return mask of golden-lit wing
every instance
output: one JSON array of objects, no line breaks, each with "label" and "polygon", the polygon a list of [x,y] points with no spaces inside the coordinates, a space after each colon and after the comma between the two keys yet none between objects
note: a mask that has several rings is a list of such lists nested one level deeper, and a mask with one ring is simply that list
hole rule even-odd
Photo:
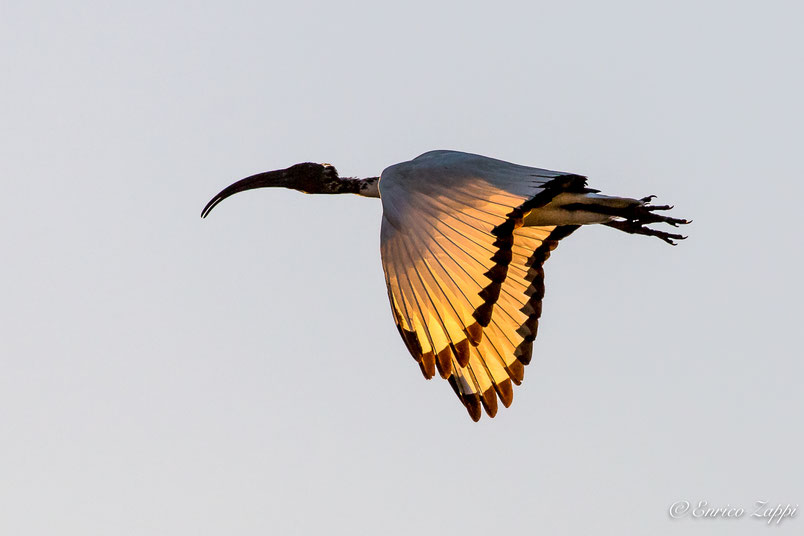
[{"label": "golden-lit wing", "polygon": [[584,181],[581,177],[524,167],[462,153],[438,152],[386,169],[379,183],[384,210],[381,232],[381,254],[393,314],[404,342],[428,380],[438,373],[448,380],[474,420],[480,419],[482,406],[492,418],[497,410],[497,396],[506,407],[512,402],[512,383],[519,384],[531,355],[531,344],[536,335],[544,287],[542,264],[559,239],[573,231],[575,226],[522,227],[523,217],[532,209],[548,203],[568,181]]}]

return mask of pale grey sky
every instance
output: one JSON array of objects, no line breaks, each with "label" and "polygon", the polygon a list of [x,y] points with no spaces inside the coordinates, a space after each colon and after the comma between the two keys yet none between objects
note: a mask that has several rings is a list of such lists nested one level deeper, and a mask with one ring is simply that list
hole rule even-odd
[{"label": "pale grey sky", "polygon": [[[768,530],[760,520],[670,520],[667,509],[678,499],[751,508],[756,500],[804,505],[801,330],[804,264],[800,237],[804,46],[798,2],[610,2],[348,2],[108,3],[4,2],[0,15],[0,174],[3,184],[0,338],[0,533],[9,535],[430,534],[753,534]],[[376,176],[384,167],[436,148],[465,150],[519,163],[589,175],[591,186],[613,195],[656,195],[694,221],[679,247],[605,228],[586,228],[564,241],[546,265],[547,290],[534,359],[510,409],[474,425],[443,380],[425,381],[400,340],[392,321],[379,259],[379,201],[262,190],[235,196],[202,221],[198,213],[212,194],[242,176],[303,161],[331,162],[345,175]],[[801,512],[773,533],[801,534],[804,518]]]}]

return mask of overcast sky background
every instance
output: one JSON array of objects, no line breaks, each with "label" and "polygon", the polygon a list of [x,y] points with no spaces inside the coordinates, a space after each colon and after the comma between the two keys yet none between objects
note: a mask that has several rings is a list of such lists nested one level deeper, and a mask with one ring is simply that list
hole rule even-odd
[{"label": "overcast sky background", "polygon": [[[0,174],[2,181],[0,288],[0,533],[9,535],[428,534],[757,534],[769,529],[749,515],[756,500],[804,506],[802,310],[802,144],[804,43],[800,2],[612,2],[244,2],[210,3],[4,2],[0,12]],[[424,381],[398,336],[390,314],[379,258],[380,202],[353,196],[305,196],[296,192],[260,190],[232,197],[201,221],[199,211],[218,190],[243,176],[304,161],[332,162],[344,176],[370,176],[395,163],[441,147],[588,175],[591,186],[613,195],[655,195],[695,222],[679,247],[602,227],[583,229],[562,243],[546,266],[547,294],[533,361],[511,407],[475,425],[443,380]],[[681,499],[747,508],[739,520],[669,519],[668,508]],[[770,531],[801,535],[804,513]]]}]

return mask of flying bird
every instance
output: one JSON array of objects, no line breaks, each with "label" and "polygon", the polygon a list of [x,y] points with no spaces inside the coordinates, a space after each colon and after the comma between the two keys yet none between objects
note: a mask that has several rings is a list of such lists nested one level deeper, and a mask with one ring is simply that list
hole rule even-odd
[{"label": "flying bird", "polygon": [[331,164],[301,163],[285,169],[248,176],[219,192],[202,211],[203,218],[221,201],[237,192],[264,187],[284,187],[311,194],[353,194],[381,199],[383,212],[380,235],[381,257],[392,313],[402,340],[428,380],[438,374],[449,383],[475,422],[480,419],[483,409],[492,418],[498,410],[497,398],[507,408],[513,401],[513,386],[523,381],[524,367],[530,362],[544,295],[543,264],[560,241],[583,225],[602,224],[628,233],[654,236],[670,244],[687,237],[646,226],[662,222],[674,227],[691,222],[659,214],[673,206],[650,204],[655,195],[636,199],[602,195],[587,186],[586,176],[525,166],[465,152],[437,150],[386,168],[379,177],[359,178],[341,177]]}]

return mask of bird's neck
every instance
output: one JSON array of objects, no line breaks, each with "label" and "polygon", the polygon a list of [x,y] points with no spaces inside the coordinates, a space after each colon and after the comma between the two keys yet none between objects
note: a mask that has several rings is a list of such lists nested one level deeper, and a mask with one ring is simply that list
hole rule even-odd
[{"label": "bird's neck", "polygon": [[324,168],[320,174],[310,175],[305,174],[294,177],[287,187],[311,194],[340,194],[349,193],[369,197],[380,197],[378,185],[379,177],[360,178],[348,177],[339,177],[334,167],[329,166]]},{"label": "bird's neck", "polygon": [[340,177],[334,182],[327,183],[322,186],[321,190],[308,193],[329,193],[333,194],[342,193],[351,193],[366,197],[380,198],[378,185],[379,177],[371,177],[362,179],[349,177]]},{"label": "bird's neck", "polygon": [[349,179],[357,182],[359,188],[356,193],[361,196],[367,197],[380,198],[379,187],[378,188],[379,181],[379,177],[369,177],[371,178],[359,179]]}]

